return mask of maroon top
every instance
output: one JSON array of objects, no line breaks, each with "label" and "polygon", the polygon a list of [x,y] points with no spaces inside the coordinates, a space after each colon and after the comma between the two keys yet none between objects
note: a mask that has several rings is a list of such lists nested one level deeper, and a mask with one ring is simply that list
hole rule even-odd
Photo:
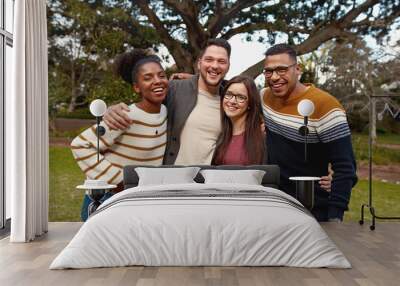
[{"label": "maroon top", "polygon": [[249,165],[249,162],[247,154],[245,150],[244,139],[245,139],[244,134],[243,132],[242,134],[238,135],[233,135],[229,145],[228,146],[226,153],[225,152],[222,162],[223,160],[223,165]]}]

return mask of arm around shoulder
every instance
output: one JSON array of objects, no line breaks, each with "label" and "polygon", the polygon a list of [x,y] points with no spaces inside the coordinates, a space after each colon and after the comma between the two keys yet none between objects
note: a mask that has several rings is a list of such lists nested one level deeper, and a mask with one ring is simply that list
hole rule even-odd
[{"label": "arm around shoulder", "polygon": [[92,179],[100,179],[105,180],[109,183],[118,183],[122,177],[122,172],[119,167],[115,166],[107,160],[102,153],[111,147],[114,143],[115,139],[119,137],[123,131],[110,130],[102,121],[101,125],[107,130],[104,135],[100,137],[99,144],[100,153],[98,162],[97,159],[97,144],[96,125],[93,126],[87,129],[77,136],[71,143],[71,148],[73,155],[79,166],[85,174],[88,177]]},{"label": "arm around shoulder", "polygon": [[130,118],[127,113],[130,111],[129,107],[124,103],[120,103],[115,105],[111,105],[107,110],[103,117],[103,120],[106,125],[112,130],[122,130],[128,128],[132,122]]},{"label": "arm around shoulder", "polygon": [[334,172],[331,191],[330,193],[328,211],[328,218],[332,219],[336,218],[343,219],[343,212],[348,209],[348,204],[350,199],[352,187],[357,183],[356,166],[350,135],[349,135],[327,143],[327,150],[329,154],[329,159],[332,165],[332,168]]}]

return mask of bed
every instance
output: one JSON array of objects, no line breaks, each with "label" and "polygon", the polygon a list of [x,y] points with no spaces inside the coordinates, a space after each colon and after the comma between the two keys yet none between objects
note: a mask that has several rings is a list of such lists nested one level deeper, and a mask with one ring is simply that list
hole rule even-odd
[{"label": "bed", "polygon": [[[236,166],[198,166],[203,170],[265,170],[260,185],[231,183],[204,183],[203,174],[197,173],[193,183],[165,184],[145,186],[138,185],[139,177],[136,171],[138,166],[128,166],[124,168],[124,180],[125,190],[115,195],[101,205],[82,227],[72,240],[50,265],[50,269],[112,267],[138,265],[151,266],[273,266],[351,268],[350,264],[343,254],[335,245],[308,211],[295,199],[277,189],[279,182],[279,167],[270,165],[242,167]],[[167,168],[172,166],[162,166],[158,168]]]}]

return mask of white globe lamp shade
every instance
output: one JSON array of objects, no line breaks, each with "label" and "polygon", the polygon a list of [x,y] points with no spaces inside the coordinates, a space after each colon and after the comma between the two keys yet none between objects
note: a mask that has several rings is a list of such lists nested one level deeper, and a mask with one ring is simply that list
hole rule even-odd
[{"label": "white globe lamp shade", "polygon": [[300,101],[297,108],[298,109],[298,113],[303,116],[307,116],[307,117],[313,114],[315,108],[313,103],[312,101],[307,99],[304,99]]},{"label": "white globe lamp shade", "polygon": [[104,115],[107,109],[107,105],[106,104],[103,100],[99,99],[95,99],[97,100],[92,101],[89,108],[92,115],[96,117],[100,117]]}]

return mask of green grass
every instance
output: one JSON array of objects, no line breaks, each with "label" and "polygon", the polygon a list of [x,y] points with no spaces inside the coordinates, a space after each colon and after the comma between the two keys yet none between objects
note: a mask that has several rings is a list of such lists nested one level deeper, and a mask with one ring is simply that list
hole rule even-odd
[{"label": "green grass", "polygon": [[75,186],[82,184],[84,181],[85,177],[75,161],[69,148],[65,147],[50,147],[49,159],[50,161],[50,180],[49,185],[50,189],[49,194],[49,221],[80,221],[80,209],[84,192],[76,190]]},{"label": "green grass", "polygon": [[[75,187],[83,183],[85,177],[73,158],[72,154],[68,147],[50,147],[50,187],[49,210],[49,217],[50,221],[80,221],[80,211],[83,195],[83,191],[76,190]],[[383,216],[396,216],[400,215],[400,185],[378,182],[374,182],[373,186],[374,190],[374,196],[373,203],[378,215]],[[364,180],[360,180],[353,190],[348,212],[345,213],[345,221],[358,221],[360,217],[360,208],[363,203],[368,203],[368,181]]]},{"label": "green grass", "polygon": [[[373,191],[372,203],[378,216],[400,216],[400,185],[389,183],[374,181],[372,185]],[[353,189],[349,206],[349,211],[346,211],[344,221],[358,221],[360,218],[361,204],[368,204],[368,190],[369,186],[368,184],[368,180],[360,180],[357,184]],[[365,215],[366,213],[365,219],[370,219],[369,209],[365,208]]]},{"label": "green grass", "polygon": [[[373,163],[380,165],[385,165],[391,163],[400,163],[400,150],[392,149],[380,146],[374,146],[372,155]],[[363,134],[353,134],[352,137],[353,147],[355,155],[357,161],[364,161],[368,160],[368,136]],[[377,141],[378,144],[400,144],[400,134],[386,134],[384,135],[379,135]]]},{"label": "green grass", "polygon": [[[386,134],[378,134],[377,137],[377,143],[380,144],[400,144],[400,134],[388,133],[384,133]],[[366,144],[369,144],[368,143],[368,134],[360,133],[352,133],[352,137],[353,141],[354,144],[354,140],[357,139]],[[367,149],[368,146],[366,145],[365,148]]]}]

